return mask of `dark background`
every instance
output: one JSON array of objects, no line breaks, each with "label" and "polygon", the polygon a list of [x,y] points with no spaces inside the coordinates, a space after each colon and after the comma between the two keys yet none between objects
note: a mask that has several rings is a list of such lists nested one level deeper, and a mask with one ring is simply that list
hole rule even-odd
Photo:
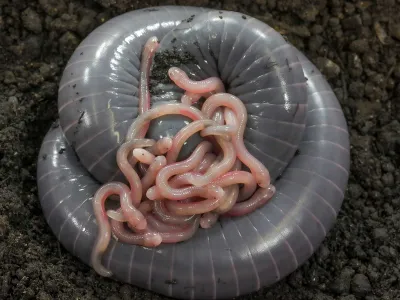
[{"label": "dark background", "polygon": [[400,211],[400,83],[400,0],[359,1],[353,0],[227,0],[223,1],[197,0],[142,1],[106,0],[73,1],[65,0],[0,0],[0,299],[162,299],[162,297],[140,289],[101,278],[62,248],[43,218],[38,198],[35,178],[37,154],[42,140],[52,121],[57,118],[56,102],[58,85],[63,68],[72,52],[88,33],[103,22],[118,14],[140,7],[171,4],[204,6],[239,11],[256,17],[270,24],[304,52],[326,75],[343,107],[348,122],[351,139],[351,174],[345,200],[336,225],[315,255],[297,271],[273,287],[239,299],[310,299],[315,300],[400,299]]}]

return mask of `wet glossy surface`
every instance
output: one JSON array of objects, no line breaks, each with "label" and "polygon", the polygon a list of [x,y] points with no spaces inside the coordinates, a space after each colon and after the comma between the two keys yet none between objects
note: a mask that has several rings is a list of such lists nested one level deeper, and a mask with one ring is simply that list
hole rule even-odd
[{"label": "wet glossy surface", "polygon": [[[87,264],[97,231],[91,204],[92,197],[99,185],[90,173],[102,181],[115,175],[115,153],[133,119],[137,116],[137,94],[140,51],[147,38],[156,33],[159,38],[165,37],[159,51],[170,50],[172,39],[176,38],[175,45],[196,57],[196,61],[181,66],[199,79],[218,74],[227,83],[228,91],[237,95],[245,103],[249,116],[245,137],[248,149],[269,167],[275,179],[288,164],[276,183],[277,193],[267,205],[248,216],[223,220],[211,229],[198,231],[194,238],[187,242],[150,249],[113,242],[104,260],[105,265],[111,269],[117,279],[169,296],[192,299],[210,299],[229,298],[252,292],[263,286],[270,285],[292,272],[313,254],[332,226],[342,202],[348,176],[349,162],[349,143],[346,123],[335,95],[319,71],[300,53],[268,26],[249,17],[227,12],[220,18],[219,12],[207,12],[201,9],[178,7],[160,7],[153,10],[134,11],[111,20],[91,33],[75,51],[65,70],[60,86],[59,100],[60,126],[50,129],[39,152],[38,175],[39,194],[44,214],[51,228],[64,247]],[[181,93],[164,84],[152,99],[153,104],[163,101],[173,101]],[[180,121],[165,127],[177,130]],[[160,126],[151,132],[157,136],[162,133]],[[181,20],[188,18],[192,21],[180,24]],[[271,58],[277,65],[271,67]],[[72,148],[78,153],[78,159]]]}]

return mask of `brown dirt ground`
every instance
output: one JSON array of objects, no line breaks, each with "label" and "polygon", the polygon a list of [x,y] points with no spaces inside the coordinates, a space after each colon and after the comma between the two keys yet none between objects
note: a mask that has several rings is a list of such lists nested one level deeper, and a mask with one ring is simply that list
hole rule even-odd
[{"label": "brown dirt ground", "polygon": [[355,300],[400,299],[400,170],[400,19],[400,0],[394,0],[227,0],[223,1],[201,0],[132,1],[124,0],[89,0],[81,1],[59,0],[0,0],[0,263],[0,299],[162,299],[162,297],[140,289],[101,278],[63,249],[51,232],[43,217],[38,199],[35,175],[37,154],[44,135],[57,115],[56,104],[58,83],[64,66],[75,47],[94,28],[115,15],[141,7],[171,4],[184,4],[234,10],[249,14],[271,24],[311,58],[329,79],[343,107],[351,133],[352,155],[351,174],[345,200],[336,225],[315,255],[297,271],[275,286],[239,299],[270,299]]}]

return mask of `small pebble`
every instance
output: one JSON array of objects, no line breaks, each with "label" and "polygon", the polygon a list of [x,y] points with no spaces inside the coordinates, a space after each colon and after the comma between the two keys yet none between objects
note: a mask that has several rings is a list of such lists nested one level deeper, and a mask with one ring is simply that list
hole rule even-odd
[{"label": "small pebble", "polygon": [[76,35],[69,31],[62,35],[62,36],[59,41],[60,52],[67,56],[70,56],[79,44],[79,40],[76,36]]},{"label": "small pebble", "polygon": [[362,53],[366,52],[369,48],[368,41],[365,39],[357,39],[350,43],[350,50],[357,53]]},{"label": "small pebble", "polygon": [[381,256],[386,257],[393,257],[396,255],[396,251],[393,248],[383,245],[379,247],[379,254],[380,252]]},{"label": "small pebble", "polygon": [[381,240],[381,241],[387,238],[388,236],[387,229],[385,228],[374,228],[373,233],[373,237],[377,240]]},{"label": "small pebble", "polygon": [[323,38],[319,35],[315,35],[310,37],[308,45],[310,50],[312,51],[316,51],[320,48],[323,43]]},{"label": "small pebble", "polygon": [[120,288],[119,292],[120,296],[122,299],[123,300],[131,300],[132,298],[132,289],[130,285],[125,284]]},{"label": "small pebble", "polygon": [[350,280],[353,275],[355,271],[353,269],[345,267],[342,271],[340,275],[331,283],[330,288],[332,292],[339,295],[348,293],[350,289]]},{"label": "small pebble", "polygon": [[362,21],[364,26],[368,26],[372,25],[372,18],[371,14],[367,11],[363,11],[361,15]]},{"label": "small pebble", "polygon": [[377,84],[380,88],[385,88],[386,86],[386,81],[387,83],[385,76],[382,74],[378,73],[375,75],[371,77],[373,78],[371,78],[373,82]]},{"label": "small pebble", "polygon": [[349,2],[345,2],[344,8],[344,12],[349,15],[352,15],[353,14],[355,10],[355,6],[351,3]]},{"label": "small pebble", "polygon": [[311,31],[314,35],[317,35],[323,32],[324,28],[320,25],[318,24],[316,24],[312,26]]},{"label": "small pebble", "polygon": [[395,170],[395,166],[390,162],[382,164],[382,169],[387,172],[394,172]]},{"label": "small pebble", "polygon": [[368,278],[363,274],[356,274],[353,278],[351,282],[351,290],[355,295],[360,297],[364,296],[370,292],[372,288]]},{"label": "small pebble", "polygon": [[20,300],[30,299],[34,299],[35,295],[35,293],[32,288],[29,287],[24,290],[23,298]]},{"label": "small pebble", "polygon": [[338,18],[334,17],[333,17],[329,19],[329,25],[332,27],[336,27],[340,24],[340,20]]},{"label": "small pebble", "polygon": [[376,53],[372,52],[368,52],[363,55],[363,62],[369,66],[372,66],[370,67],[375,68],[376,65],[379,60],[379,56]]},{"label": "small pebble", "polygon": [[49,300],[53,299],[52,296],[51,296],[47,293],[43,291],[40,291],[37,296],[37,299],[40,300]]},{"label": "small pebble", "polygon": [[340,74],[341,70],[339,66],[331,60],[327,58],[319,57],[318,57],[315,62],[316,65],[319,70],[329,79],[337,77]]},{"label": "small pebble", "polygon": [[96,26],[96,22],[94,20],[91,16],[84,16],[79,23],[77,27],[77,30],[79,34],[82,38],[86,37]]},{"label": "small pebble", "polygon": [[342,25],[344,29],[356,29],[361,27],[362,25],[362,20],[360,15],[355,15],[350,17],[349,17],[343,20],[342,21]]},{"label": "small pebble", "polygon": [[386,203],[384,204],[384,208],[385,212],[389,215],[392,215],[394,211],[392,206],[388,203]]},{"label": "small pebble", "polygon": [[352,81],[350,84],[348,89],[349,95],[355,98],[362,98],[364,95],[364,83],[360,81]]},{"label": "small pebble", "polygon": [[18,98],[15,96],[10,96],[8,99],[8,101],[11,105],[16,106],[18,103]]},{"label": "small pebble", "polygon": [[25,28],[37,34],[41,33],[42,31],[42,25],[40,17],[38,13],[32,9],[31,8],[27,8],[26,10],[22,12],[21,17],[23,23]]},{"label": "small pebble", "polygon": [[21,56],[21,55],[25,56],[25,59],[35,59],[41,56],[41,49],[43,41],[42,37],[38,35],[30,35],[26,40],[22,41],[17,45],[12,47],[11,49],[14,53],[16,55]]},{"label": "small pebble", "polygon": [[356,218],[361,218],[362,216],[362,215],[361,211],[357,210],[355,210],[354,209],[353,214]]},{"label": "small pebble", "polygon": [[376,35],[381,43],[384,45],[386,45],[390,43],[391,41],[390,37],[387,35],[386,31],[379,22],[374,22],[374,28]]},{"label": "small pebble", "polygon": [[11,84],[16,82],[16,79],[14,73],[10,71],[5,71],[4,74],[4,83],[7,84]]},{"label": "small pebble", "polygon": [[375,282],[379,281],[379,275],[380,277],[379,273],[374,270],[368,270],[367,273],[368,277],[370,281]]},{"label": "small pebble", "polygon": [[358,245],[357,245],[352,249],[351,249],[353,253],[357,258],[361,259],[361,260],[366,258],[367,256],[367,255],[363,249]]},{"label": "small pebble", "polygon": [[31,176],[28,170],[24,168],[21,168],[20,172],[20,176],[22,180],[27,180],[25,179],[31,178]]},{"label": "small pebble", "polygon": [[301,287],[303,283],[303,274],[302,276],[301,272],[294,272],[288,276],[287,282],[291,287],[296,289]]},{"label": "small pebble", "polygon": [[378,141],[380,146],[383,150],[387,152],[394,151],[394,153],[399,153],[400,149],[400,137],[398,133],[399,131],[400,133],[400,123],[396,120],[395,120],[390,123],[384,126],[380,132],[378,136]]},{"label": "small pebble", "polygon": [[365,93],[366,97],[367,97],[372,100],[376,100],[380,99],[381,93],[381,89],[377,86],[371,82],[368,81],[365,86]]},{"label": "small pebble", "polygon": [[11,106],[14,111],[16,111],[18,107],[18,98],[16,96],[12,96],[8,98],[8,102]]},{"label": "small pebble", "polygon": [[362,64],[360,57],[356,54],[354,53],[350,53],[348,57],[348,63],[350,67],[349,72],[353,77],[357,77],[357,80],[363,71]]},{"label": "small pebble", "polygon": [[319,13],[319,11],[317,7],[313,5],[309,5],[311,6],[307,6],[303,9],[299,9],[301,10],[297,11],[297,15],[304,21],[309,22],[314,22],[316,18],[316,17]]},{"label": "small pebble", "polygon": [[384,175],[383,173],[382,180],[383,184],[388,187],[392,187],[394,184],[394,177],[392,173],[385,173]]},{"label": "small pebble", "polygon": [[398,208],[399,206],[400,208],[400,197],[398,198],[393,198],[391,201],[391,202],[393,206]]},{"label": "small pebble", "polygon": [[319,249],[318,253],[317,258],[319,262],[319,263],[323,263],[329,256],[330,254],[330,250],[325,245],[321,245],[321,247]]},{"label": "small pebble", "polygon": [[39,2],[43,10],[50,16],[54,17],[63,13],[67,11],[67,7],[64,1],[65,0],[39,0]]},{"label": "small pebble", "polygon": [[331,291],[336,294],[341,295],[349,292],[350,288],[349,279],[344,279],[340,277],[333,281],[333,282],[330,286]]},{"label": "small pebble", "polygon": [[384,196],[388,198],[392,198],[393,194],[392,189],[387,187],[385,187],[383,191]]},{"label": "small pebble", "polygon": [[352,199],[358,199],[362,194],[364,190],[363,189],[359,184],[350,183],[348,186],[348,190],[350,195]]},{"label": "small pebble", "polygon": [[50,25],[51,29],[53,29],[60,32],[68,32],[66,31],[76,32],[79,24],[78,19],[76,15],[63,14],[62,16],[53,20]]},{"label": "small pebble", "polygon": [[378,191],[372,190],[374,191],[372,191],[369,193],[372,199],[377,200],[379,200],[382,196],[380,192]]},{"label": "small pebble", "polygon": [[311,35],[310,31],[309,30],[306,26],[291,26],[290,28],[290,32],[300,37],[310,37]]},{"label": "small pebble", "polygon": [[49,64],[43,63],[39,69],[39,72],[41,76],[45,79],[48,79],[56,75],[57,71],[58,71],[58,67],[57,66],[53,64]]}]

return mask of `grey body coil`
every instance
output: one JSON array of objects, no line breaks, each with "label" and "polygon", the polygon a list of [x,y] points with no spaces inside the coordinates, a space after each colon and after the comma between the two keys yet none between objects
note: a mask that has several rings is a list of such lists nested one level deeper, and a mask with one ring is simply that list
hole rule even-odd
[{"label": "grey body coil", "polygon": [[[37,176],[40,200],[46,220],[54,233],[65,248],[85,263],[90,265],[90,254],[95,241],[97,230],[91,200],[101,182],[121,178],[117,171],[115,157],[118,146],[123,142],[127,129],[138,114],[137,92],[139,77],[140,53],[148,37],[157,36],[161,42],[160,52],[173,48],[192,54],[194,61],[179,65],[194,79],[204,79],[210,76],[220,76],[227,85],[227,91],[239,97],[246,105],[249,117],[244,140],[250,152],[268,167],[277,190],[276,195],[263,207],[245,217],[221,219],[212,229],[199,229],[195,236],[186,242],[160,246],[154,249],[120,243],[113,239],[104,257],[104,265],[112,271],[115,279],[165,295],[183,299],[227,299],[252,292],[275,283],[294,271],[314,253],[334,223],[344,197],[349,171],[349,141],[347,127],[341,108],[332,90],[322,75],[309,60],[269,26],[248,16],[231,12],[177,6],[152,8],[130,12],[110,20],[92,32],[78,47],[67,64],[60,84],[58,101],[60,120],[54,124],[45,137],[39,154]],[[156,137],[163,132],[172,136],[186,121],[176,116],[152,125],[150,133]],[[151,105],[180,98],[182,92],[162,83],[156,85]]]}]

